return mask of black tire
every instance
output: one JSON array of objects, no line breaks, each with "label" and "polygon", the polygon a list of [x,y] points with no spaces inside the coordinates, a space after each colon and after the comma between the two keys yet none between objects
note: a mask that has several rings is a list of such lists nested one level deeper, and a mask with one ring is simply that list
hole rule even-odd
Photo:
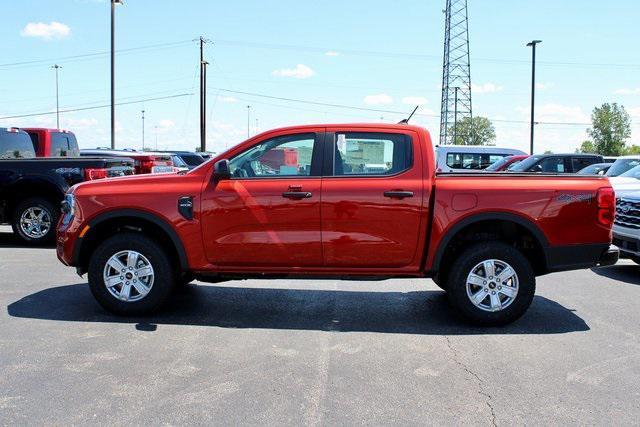
[{"label": "black tire", "polygon": [[[447,295],[450,303],[462,317],[474,324],[484,326],[499,326],[508,324],[520,318],[530,306],[534,297],[536,284],[534,271],[528,259],[517,249],[499,242],[490,242],[475,245],[469,248],[461,254],[453,264],[449,274],[447,285]],[[478,264],[486,260],[497,260],[508,263],[515,270],[518,280],[518,291],[512,302],[505,308],[498,311],[486,311],[474,305],[467,293],[467,277]]]},{"label": "black tire", "polygon": [[178,278],[177,283],[180,286],[186,286],[193,282],[195,279],[195,275],[191,273],[185,272],[179,274]]},{"label": "black tire", "polygon": [[636,256],[633,256],[629,258],[635,263],[639,265],[640,265],[640,257]]},{"label": "black tire", "polygon": [[[60,211],[53,203],[46,199],[41,197],[33,197],[24,200],[18,203],[15,208],[13,214],[12,228],[14,233],[22,240],[27,243],[32,245],[36,245],[52,243],[55,238],[57,223],[60,215]],[[45,234],[39,237],[27,234],[20,224],[22,215],[31,208],[46,212],[49,218],[49,227]]]},{"label": "black tire", "polygon": [[[88,271],[89,285],[92,293],[100,305],[107,310],[118,315],[134,316],[148,314],[158,309],[168,300],[175,285],[177,275],[173,264],[167,255],[166,251],[155,241],[139,233],[120,233],[106,240],[96,248],[91,257]],[[154,273],[154,279],[148,294],[139,300],[127,302],[116,298],[106,287],[103,275],[107,263],[111,257],[119,252],[128,250],[135,251],[144,256],[149,261]]]}]

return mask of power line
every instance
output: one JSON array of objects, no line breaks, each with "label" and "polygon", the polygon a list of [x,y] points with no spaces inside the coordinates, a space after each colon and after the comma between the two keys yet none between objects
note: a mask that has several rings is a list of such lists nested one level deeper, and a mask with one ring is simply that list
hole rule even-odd
[{"label": "power line", "polygon": [[[55,58],[42,59],[0,64],[0,68],[21,68],[24,66],[52,62],[68,62],[88,58],[103,56],[110,54],[110,51],[100,51],[96,52],[74,55]],[[122,54],[141,51],[142,50],[152,50],[183,45],[191,42],[191,40],[183,40],[180,41],[148,45],[116,50],[115,54]]]},{"label": "power line", "polygon": [[[314,101],[292,98],[282,97],[263,94],[252,92],[248,92],[216,87],[215,86],[214,90],[231,93],[252,96],[262,98],[313,105],[338,108],[365,111],[381,113],[386,113],[402,115],[406,115],[408,111],[380,109],[342,104],[337,104]],[[535,125],[566,125],[587,126],[591,125],[590,123],[570,122],[549,122],[537,121]],[[510,123],[519,123],[528,124],[530,121],[522,120],[490,119],[495,122]],[[416,115],[426,117],[439,118],[439,115],[434,114],[418,113]]]},{"label": "power line", "polygon": [[[175,98],[192,95],[192,93],[183,93],[185,94],[180,94],[168,96],[152,98],[142,99],[132,101],[116,103],[115,105],[122,105],[135,104],[145,102],[168,99]],[[20,118],[29,117],[41,116],[46,115],[56,114],[56,111],[50,111],[46,112],[42,112],[0,117],[0,120]],[[106,108],[111,106],[111,104],[105,104],[103,105],[68,109],[60,110],[60,113],[74,112],[81,111],[97,109]]]}]

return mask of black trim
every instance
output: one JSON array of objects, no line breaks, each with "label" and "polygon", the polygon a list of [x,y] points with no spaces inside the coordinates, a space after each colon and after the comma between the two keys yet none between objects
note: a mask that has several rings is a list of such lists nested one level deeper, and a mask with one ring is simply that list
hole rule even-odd
[{"label": "black trim", "polygon": [[538,241],[544,252],[549,246],[548,241],[540,229],[533,223],[517,215],[501,212],[490,212],[471,216],[460,221],[453,225],[441,240],[436,252],[431,270],[438,272],[442,258],[448,245],[455,235],[464,228],[472,224],[483,221],[494,220],[510,221],[522,226],[531,232]]},{"label": "black trim", "polygon": [[605,243],[606,244],[585,244],[564,246],[548,247],[546,251],[547,266],[549,271],[552,272],[589,268],[599,265],[612,265],[617,261],[619,254],[618,248]]},{"label": "black trim", "polygon": [[[178,254],[180,265],[183,270],[188,270],[189,268],[186,253],[183,245],[179,237],[170,224],[155,215],[146,212],[133,209],[121,209],[123,210],[110,211],[97,216],[87,223],[90,227],[89,233],[97,226],[105,221],[122,217],[133,217],[143,219],[153,223],[161,228],[170,238]],[[71,266],[79,266],[80,255],[82,251],[83,238],[78,238],[73,251]]]}]

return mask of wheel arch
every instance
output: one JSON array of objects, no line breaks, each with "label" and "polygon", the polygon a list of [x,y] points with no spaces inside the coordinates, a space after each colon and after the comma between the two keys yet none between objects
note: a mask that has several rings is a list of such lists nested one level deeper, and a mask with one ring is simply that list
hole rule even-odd
[{"label": "wheel arch", "polygon": [[[466,217],[458,221],[448,229],[437,247],[430,270],[437,274],[446,269],[447,263],[445,256],[451,249],[452,245],[467,232],[482,230],[487,230],[493,233],[500,230],[496,240],[503,240],[507,235],[504,230],[513,233],[512,229],[523,233],[525,238],[529,238],[534,246],[530,248],[533,254],[541,256],[531,259],[537,275],[544,274],[547,270],[547,253],[546,249],[549,245],[547,238],[539,227],[530,220],[519,215],[506,212],[485,212]],[[518,237],[517,234],[510,237]]]},{"label": "wheel arch", "polygon": [[86,272],[90,256],[101,241],[113,233],[125,230],[140,232],[157,241],[165,248],[176,263],[176,266],[183,270],[188,270],[188,261],[185,249],[180,238],[169,222],[159,216],[145,211],[134,209],[121,209],[103,213],[95,217],[88,222],[89,230],[84,237],[80,238],[74,248],[73,261],[81,273]]}]

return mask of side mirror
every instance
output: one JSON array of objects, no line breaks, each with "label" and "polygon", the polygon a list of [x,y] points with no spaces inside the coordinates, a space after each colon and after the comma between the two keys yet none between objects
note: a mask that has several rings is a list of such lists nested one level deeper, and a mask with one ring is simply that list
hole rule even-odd
[{"label": "side mirror", "polygon": [[229,162],[227,159],[222,159],[214,164],[214,169],[212,177],[215,182],[228,179],[231,177]]}]

